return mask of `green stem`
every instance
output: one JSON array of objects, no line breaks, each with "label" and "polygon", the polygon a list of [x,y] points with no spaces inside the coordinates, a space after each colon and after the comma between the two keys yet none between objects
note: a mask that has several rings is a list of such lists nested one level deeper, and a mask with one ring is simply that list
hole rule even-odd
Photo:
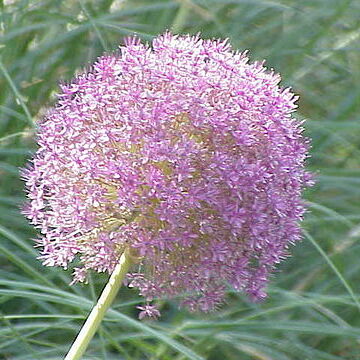
[{"label": "green stem", "polygon": [[115,268],[97,303],[93,308],[74,342],[64,360],[79,360],[84,353],[90,341],[94,335],[106,313],[107,309],[109,308],[113,301],[131,264],[131,256],[128,249],[121,255],[119,262]]}]

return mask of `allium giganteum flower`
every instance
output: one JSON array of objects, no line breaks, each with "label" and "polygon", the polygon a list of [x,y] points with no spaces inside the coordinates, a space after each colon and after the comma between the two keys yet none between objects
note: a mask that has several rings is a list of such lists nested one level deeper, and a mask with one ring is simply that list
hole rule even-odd
[{"label": "allium giganteum flower", "polygon": [[[167,33],[154,39],[151,47],[143,44],[136,38],[128,39],[120,54],[103,56],[90,69],[62,88],[58,103],[38,125],[38,149],[29,168],[24,173],[30,201],[24,211],[41,233],[38,244],[42,249],[41,259],[45,265],[66,267],[76,258],[79,266],[74,269],[74,281],[85,281],[88,270],[111,273],[125,248],[135,251],[139,259],[128,275],[128,280],[149,301],[155,297],[184,295],[184,305],[193,310],[210,311],[223,301],[227,284],[257,300],[265,297],[264,288],[273,269],[287,253],[288,246],[300,238],[299,221],[305,211],[300,192],[310,183],[309,174],[304,169],[304,161],[307,156],[307,141],[303,137],[301,123],[291,117],[297,98],[290,91],[279,87],[280,76],[268,70],[259,62],[249,63],[246,53],[233,52],[226,40],[203,40],[198,37],[176,36]],[[142,315],[158,315],[157,310],[150,305],[145,305]]]}]

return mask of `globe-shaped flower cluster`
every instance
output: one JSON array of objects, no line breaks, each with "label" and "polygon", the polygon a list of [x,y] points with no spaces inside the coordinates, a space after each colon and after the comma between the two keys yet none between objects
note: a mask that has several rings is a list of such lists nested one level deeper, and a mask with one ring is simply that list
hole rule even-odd
[{"label": "globe-shaped flower cluster", "polygon": [[26,215],[39,230],[38,244],[42,249],[41,259],[45,265],[66,267],[75,260],[74,281],[85,281],[88,270],[111,273],[126,248],[134,252],[138,259],[127,279],[148,300],[161,296],[184,296],[184,304],[192,310],[210,311],[222,302],[227,285],[258,300],[265,296],[264,287],[274,266],[286,256],[288,246],[300,238],[299,221],[305,211],[300,192],[310,183],[308,174],[304,169],[304,161],[307,156],[307,141],[303,138],[301,123],[291,116],[297,98],[290,91],[279,87],[280,77],[264,67],[262,62],[249,63],[246,53],[233,52],[226,40],[203,40],[196,36],[176,36],[166,33],[153,40],[151,46],[142,44],[137,38],[128,39],[119,54],[102,56],[90,69],[62,88],[58,103],[38,125],[38,149],[28,169],[24,171],[29,200],[25,210]]}]

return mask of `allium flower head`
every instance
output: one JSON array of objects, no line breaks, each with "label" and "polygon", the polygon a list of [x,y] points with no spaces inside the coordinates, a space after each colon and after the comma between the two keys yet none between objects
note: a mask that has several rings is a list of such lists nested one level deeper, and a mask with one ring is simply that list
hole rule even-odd
[{"label": "allium flower head", "polygon": [[[153,40],[151,46],[142,44],[137,38],[128,39],[120,54],[103,56],[90,69],[62,88],[57,105],[49,111],[38,127],[38,149],[29,168],[24,171],[29,199],[25,212],[41,234],[37,244],[42,248],[41,259],[45,265],[67,267],[75,258],[80,265],[74,269],[74,281],[84,281],[89,270],[112,272],[125,248],[133,249],[139,259],[128,276],[128,282],[150,301],[155,297],[184,295],[184,303],[192,310],[210,311],[223,301],[227,284],[257,300],[265,296],[264,288],[271,272],[279,261],[286,256],[288,246],[300,238],[299,221],[305,211],[300,192],[309,182],[309,175],[304,169],[304,161],[307,156],[307,142],[303,139],[301,123],[291,117],[297,98],[290,91],[279,87],[280,76],[266,69],[260,62],[249,63],[246,53],[233,52],[226,40],[203,40],[196,36],[176,36],[166,33]],[[142,308],[144,315],[158,316],[156,310],[149,305]]]}]

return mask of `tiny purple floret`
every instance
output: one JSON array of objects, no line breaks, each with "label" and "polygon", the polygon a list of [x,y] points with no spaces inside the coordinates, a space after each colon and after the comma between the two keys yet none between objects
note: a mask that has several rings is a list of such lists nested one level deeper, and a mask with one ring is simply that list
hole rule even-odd
[{"label": "tiny purple floret", "polygon": [[140,310],[141,310],[138,316],[140,320],[143,320],[145,318],[151,318],[156,319],[160,316],[160,312],[155,305],[145,304],[147,305],[141,306],[137,306],[136,308]]}]

